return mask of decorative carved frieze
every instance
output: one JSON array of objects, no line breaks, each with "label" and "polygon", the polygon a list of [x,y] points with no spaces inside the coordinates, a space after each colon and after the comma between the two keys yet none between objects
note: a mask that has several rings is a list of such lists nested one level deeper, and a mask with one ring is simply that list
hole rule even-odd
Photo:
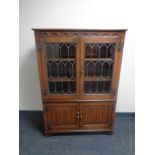
[{"label": "decorative carved frieze", "polygon": [[120,33],[118,32],[62,32],[58,31],[60,32],[43,32],[39,33],[42,35],[40,36],[49,37],[72,37],[72,36],[76,37],[74,36],[79,37],[88,37],[86,36],[91,37],[105,37],[103,38],[110,37],[120,37]]}]

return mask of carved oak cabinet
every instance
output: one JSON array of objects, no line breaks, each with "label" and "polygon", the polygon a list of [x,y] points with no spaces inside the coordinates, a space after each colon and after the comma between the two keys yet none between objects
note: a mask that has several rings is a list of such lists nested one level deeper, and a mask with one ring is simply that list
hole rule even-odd
[{"label": "carved oak cabinet", "polygon": [[87,132],[98,131],[102,132],[107,131],[112,133],[114,125],[115,111],[119,78],[122,57],[124,40],[126,29],[106,30],[62,29],[33,29],[35,34],[35,39],[37,50],[37,54],[39,73],[41,91],[43,107],[44,129],[45,136],[51,133],[70,132]]}]

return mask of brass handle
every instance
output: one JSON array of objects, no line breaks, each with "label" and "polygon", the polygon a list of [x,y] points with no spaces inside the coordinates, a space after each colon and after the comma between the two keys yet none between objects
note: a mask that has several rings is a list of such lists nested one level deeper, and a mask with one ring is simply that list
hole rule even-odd
[{"label": "brass handle", "polygon": [[80,117],[80,112],[77,112],[76,115],[77,119],[81,118]]},{"label": "brass handle", "polygon": [[77,119],[82,119],[83,117],[84,116],[80,113],[82,112],[77,112],[76,115]]}]

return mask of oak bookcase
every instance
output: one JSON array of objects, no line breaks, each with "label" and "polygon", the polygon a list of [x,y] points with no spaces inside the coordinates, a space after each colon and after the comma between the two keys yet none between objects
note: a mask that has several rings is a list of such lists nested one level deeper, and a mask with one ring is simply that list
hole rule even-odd
[{"label": "oak bookcase", "polygon": [[35,34],[35,39],[37,51],[38,66],[43,107],[44,129],[45,134],[47,137],[50,133],[73,132],[89,132],[98,131],[102,132],[106,131],[110,133],[113,132],[117,94],[123,49],[123,48],[126,29],[107,30],[73,29],[33,29]]}]

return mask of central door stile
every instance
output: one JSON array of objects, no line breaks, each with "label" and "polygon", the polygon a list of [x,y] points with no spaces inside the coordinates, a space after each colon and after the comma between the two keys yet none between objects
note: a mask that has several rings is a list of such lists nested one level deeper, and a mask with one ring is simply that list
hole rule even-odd
[{"label": "central door stile", "polygon": [[80,79],[81,81],[80,76],[80,57],[81,51],[80,53],[81,49],[80,40],[79,37],[76,42],[77,44],[76,57],[76,77],[77,81],[76,81],[77,95],[78,100],[80,97]]},{"label": "central door stile", "polygon": [[80,118],[79,127],[82,128],[83,126],[83,121],[84,117],[83,119],[84,115],[84,112],[82,108],[82,104],[84,103],[80,103],[79,106],[80,113],[81,117]]},{"label": "central door stile", "polygon": [[80,77],[80,86],[79,84],[80,90],[80,99],[83,99],[83,94],[84,96],[83,92],[84,84],[83,79],[84,81],[84,39],[82,38],[78,39],[80,40],[80,60],[79,58],[80,66],[80,71],[79,69]]},{"label": "central door stile", "polygon": [[80,118],[80,114],[81,110],[80,107],[80,103],[76,103],[78,104],[77,107],[78,110],[76,115],[77,117],[77,128],[81,129],[80,128],[80,122],[81,122]]}]

